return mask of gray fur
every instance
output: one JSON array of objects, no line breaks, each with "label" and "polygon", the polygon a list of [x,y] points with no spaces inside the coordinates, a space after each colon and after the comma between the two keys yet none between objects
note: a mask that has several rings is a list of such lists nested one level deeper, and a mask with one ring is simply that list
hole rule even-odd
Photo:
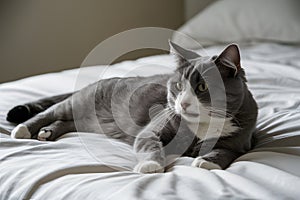
[{"label": "gray fur", "polygon": [[[239,63],[239,54],[236,45],[231,45],[218,56],[211,57],[202,57],[191,51],[170,43],[174,53],[179,54],[177,71],[170,75],[158,75],[147,77],[113,78],[99,81],[73,94],[63,95],[59,98],[49,98],[26,104],[32,108],[40,108],[35,113],[31,113],[30,117],[37,114],[24,122],[31,134],[31,138],[37,138],[40,130],[48,130],[52,133],[48,140],[53,140],[70,131],[85,131],[105,134],[113,138],[119,139],[133,146],[141,162],[148,161],[157,161],[161,166],[165,166],[165,154],[176,154],[195,157],[201,156],[206,160],[217,164],[224,169],[236,158],[250,149],[252,136],[255,126],[257,114],[257,106],[246,85],[245,74]],[[225,118],[229,116],[233,125],[238,127],[237,131],[223,137],[206,139],[196,137],[180,114],[175,112],[175,100],[182,91],[176,90],[176,84],[182,80],[187,80],[201,105],[211,110],[212,116]],[[216,70],[220,75],[226,94],[226,103],[219,95],[219,89],[215,75]],[[209,92],[198,92],[199,83],[208,83]],[[12,122],[17,112],[9,114]],[[216,98],[213,106],[211,97]],[[225,103],[225,111],[221,106]]]}]

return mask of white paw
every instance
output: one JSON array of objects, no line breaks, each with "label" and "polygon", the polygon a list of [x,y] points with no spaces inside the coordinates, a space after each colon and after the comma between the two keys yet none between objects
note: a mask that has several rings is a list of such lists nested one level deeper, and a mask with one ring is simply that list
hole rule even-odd
[{"label": "white paw", "polygon": [[49,138],[51,136],[52,132],[53,131],[47,130],[41,130],[38,134],[38,140],[42,141],[46,141],[48,137]]},{"label": "white paw", "polygon": [[216,169],[221,169],[221,167],[219,165],[212,162],[207,161],[201,157],[196,157],[198,158],[195,158],[191,165],[191,166],[205,169],[209,170]]},{"label": "white paw", "polygon": [[164,171],[164,169],[158,162],[154,161],[142,161],[144,162],[139,162],[135,167],[133,171],[135,172],[142,173],[163,173]]},{"label": "white paw", "polygon": [[17,125],[14,129],[13,129],[11,133],[11,137],[15,139],[30,139],[31,137],[31,135],[26,125],[22,124]]}]

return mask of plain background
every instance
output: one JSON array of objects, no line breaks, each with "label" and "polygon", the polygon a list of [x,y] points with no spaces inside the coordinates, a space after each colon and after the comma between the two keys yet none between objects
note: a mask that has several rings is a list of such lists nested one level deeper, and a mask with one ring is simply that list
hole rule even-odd
[{"label": "plain background", "polygon": [[[163,27],[175,30],[181,26],[186,20],[190,18],[214,0],[100,0],[28,0],[24,1],[16,0],[0,0],[0,83],[15,80],[33,75],[79,67],[85,57],[97,44],[113,35],[126,30],[139,27]],[[164,52],[156,50],[142,50],[124,55],[116,61],[131,59]],[[168,38],[160,38],[167,41]]]}]

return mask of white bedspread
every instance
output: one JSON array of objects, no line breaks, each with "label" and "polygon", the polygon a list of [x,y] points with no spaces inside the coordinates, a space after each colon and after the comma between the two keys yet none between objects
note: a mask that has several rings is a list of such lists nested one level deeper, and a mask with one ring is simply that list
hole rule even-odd
[{"label": "white bedspread", "polygon": [[[253,150],[239,158],[226,170],[208,170],[189,167],[192,158],[182,158],[178,160],[176,165],[163,174],[138,174],[130,171],[135,164],[136,160],[130,146],[115,140],[108,139],[103,136],[91,133],[70,133],[65,135],[56,142],[43,142],[35,140],[11,140],[8,133],[15,126],[5,121],[5,116],[8,110],[17,104],[56,94],[62,93],[80,88],[101,78],[116,76],[149,75],[157,73],[170,73],[174,68],[174,57],[167,55],[149,57],[133,61],[127,61],[110,67],[103,76],[104,66],[87,67],[83,70],[78,78],[78,70],[71,70],[58,73],[47,74],[0,85],[0,199],[4,200],[13,199],[39,199],[43,200],[76,199],[130,199],[190,199],[299,199],[300,195],[300,78],[300,47],[294,47],[275,44],[260,44],[242,47],[242,64],[246,71],[249,87],[257,100],[260,109],[256,137],[256,145]],[[214,54],[220,51],[224,47],[214,47],[207,50],[208,54]]]}]

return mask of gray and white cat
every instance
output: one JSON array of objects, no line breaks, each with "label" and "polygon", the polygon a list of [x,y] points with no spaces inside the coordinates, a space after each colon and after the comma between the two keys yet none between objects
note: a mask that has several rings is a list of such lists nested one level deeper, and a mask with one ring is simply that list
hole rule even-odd
[{"label": "gray and white cat", "polygon": [[101,133],[113,138],[119,139],[133,146],[139,161],[133,171],[144,173],[163,172],[166,165],[166,154],[174,154],[195,157],[192,166],[209,169],[224,169],[236,158],[251,148],[251,140],[255,127],[257,115],[257,105],[246,85],[245,73],[240,64],[240,56],[238,47],[234,44],[228,46],[220,55],[211,57],[202,57],[195,52],[183,48],[171,42],[171,47],[178,57],[178,65],[176,71],[172,74],[147,77],[112,78],[99,81],[76,92],[43,99],[15,107],[8,113],[6,120],[20,124],[14,128],[11,134],[12,138],[29,138],[53,141],[67,132],[78,131]]}]

